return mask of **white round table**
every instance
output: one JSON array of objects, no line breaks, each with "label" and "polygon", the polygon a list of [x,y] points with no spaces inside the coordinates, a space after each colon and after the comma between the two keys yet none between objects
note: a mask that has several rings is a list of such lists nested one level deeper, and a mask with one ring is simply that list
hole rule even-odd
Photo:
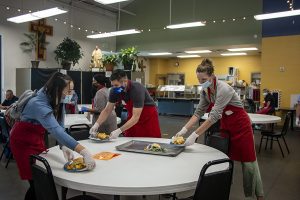
[{"label": "white round table", "polygon": [[281,118],[277,116],[261,114],[248,113],[249,116],[252,123],[255,124],[264,124],[277,123],[281,121]]},{"label": "white round table", "polygon": [[[92,126],[92,120],[89,120],[86,115],[82,114],[66,114],[65,117],[64,127],[67,129],[69,129],[71,125],[83,124],[87,124],[88,126]],[[120,124],[121,122],[121,118],[117,117],[117,124]]]},{"label": "white round table", "polygon": [[[254,124],[266,124],[277,123],[281,121],[281,118],[277,116],[269,115],[260,114],[248,113],[250,119],[253,125]],[[205,120],[208,119],[208,114],[210,113],[206,113],[200,118]]]},{"label": "white round table", "polygon": [[88,124],[86,125],[90,126],[92,125],[92,121],[88,120],[88,118],[83,114],[66,114],[65,116],[64,127],[67,129],[69,129],[71,125],[82,124]]},{"label": "white round table", "polygon": [[[228,158],[225,154],[213,148],[204,145],[198,144],[186,147],[185,151],[175,157],[160,156],[154,155],[126,152],[116,150],[115,146],[122,144],[133,139],[138,140],[169,143],[170,139],[154,138],[135,138],[121,137],[113,141],[105,143],[97,143],[90,140],[79,141],[81,144],[88,148],[92,154],[104,151],[115,152],[122,154],[108,161],[100,160],[96,160],[97,167],[91,171],[87,171],[79,173],[70,173],[63,170],[63,166],[65,162],[62,151],[57,146],[50,148],[47,154],[40,155],[45,157],[50,164],[54,178],[55,183],[61,186],[81,191],[103,194],[118,195],[153,195],[158,194],[173,193],[195,189],[201,169],[207,162],[219,159]],[[207,172],[219,171],[228,168],[228,163],[223,164],[210,167]]]}]

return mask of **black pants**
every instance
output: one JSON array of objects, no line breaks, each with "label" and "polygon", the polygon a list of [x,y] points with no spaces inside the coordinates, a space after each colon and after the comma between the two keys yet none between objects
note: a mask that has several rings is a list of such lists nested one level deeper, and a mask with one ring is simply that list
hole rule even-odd
[{"label": "black pants", "polygon": [[32,180],[29,180],[29,182],[30,186],[25,195],[25,200],[36,200],[35,192],[34,189],[34,185]]}]

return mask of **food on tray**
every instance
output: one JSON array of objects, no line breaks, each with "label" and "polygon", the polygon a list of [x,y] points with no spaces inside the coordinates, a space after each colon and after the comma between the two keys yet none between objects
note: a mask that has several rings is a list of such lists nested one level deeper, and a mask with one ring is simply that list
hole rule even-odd
[{"label": "food on tray", "polygon": [[110,136],[105,133],[98,133],[96,136],[96,138],[103,140],[110,138],[108,137]]},{"label": "food on tray", "polygon": [[81,158],[77,158],[70,162],[71,163],[67,165],[66,168],[68,170],[80,170],[86,168],[86,166],[84,162],[83,157],[79,157]]},{"label": "food on tray", "polygon": [[171,141],[173,144],[180,145],[184,144],[185,140],[182,136],[173,136]]},{"label": "food on tray", "polygon": [[159,145],[160,144],[154,143],[152,144],[147,145],[144,149],[146,151],[161,152],[165,152],[166,150]]}]

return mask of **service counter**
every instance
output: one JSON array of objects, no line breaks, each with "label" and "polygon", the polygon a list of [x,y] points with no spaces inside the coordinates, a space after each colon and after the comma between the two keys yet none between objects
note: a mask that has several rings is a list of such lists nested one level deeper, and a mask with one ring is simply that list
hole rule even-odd
[{"label": "service counter", "polygon": [[166,114],[175,115],[192,116],[199,102],[199,99],[193,98],[171,98],[161,97],[157,97],[158,113],[161,115]]}]

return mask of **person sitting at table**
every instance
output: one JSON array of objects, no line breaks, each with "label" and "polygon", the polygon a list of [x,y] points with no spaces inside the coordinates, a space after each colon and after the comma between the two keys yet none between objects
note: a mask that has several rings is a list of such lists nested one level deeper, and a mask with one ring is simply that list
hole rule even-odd
[{"label": "person sitting at table", "polygon": [[112,72],[112,74],[110,78],[112,86],[113,86],[110,91],[108,103],[93,126],[90,130],[90,135],[95,135],[100,125],[101,125],[105,122],[107,118],[113,111],[116,103],[122,103],[128,111],[127,121],[124,125],[110,133],[110,138],[113,139],[117,138],[123,131],[126,137],[153,137],[160,138],[161,134],[159,125],[158,114],[154,100],[152,99],[147,90],[142,84],[138,82],[132,81],[128,79],[125,71],[118,69]]},{"label": "person sitting at table", "polygon": [[300,96],[299,96],[297,101],[296,110],[296,126],[300,127]]},{"label": "person sitting at table", "polygon": [[67,95],[64,100],[66,112],[66,114],[77,114],[78,112],[78,103],[77,105],[78,100],[78,96],[75,91],[74,88],[74,83],[72,80],[70,83],[70,91],[71,91],[70,95]]},{"label": "person sitting at table", "polygon": [[5,110],[12,104],[16,102],[17,100],[18,102],[18,97],[17,97],[14,95],[12,90],[8,89],[6,92],[5,96],[6,94],[6,96],[5,100],[1,103],[3,104],[0,104],[0,109]]},{"label": "person sitting at table", "polygon": [[269,90],[265,88],[264,90],[263,88],[263,92],[264,100],[263,107],[256,113],[258,114],[272,114],[275,110],[275,99],[274,97]]},{"label": "person sitting at table", "polygon": [[[101,112],[103,111],[106,106],[108,102],[109,95],[109,91],[108,87],[109,85],[109,81],[104,75],[100,74],[96,74],[93,78],[92,84],[93,86],[97,91],[94,97],[93,102],[93,108],[91,109],[83,106],[81,109],[82,112],[91,112],[93,115],[92,122],[93,126],[96,122]],[[106,121],[101,124],[97,130],[97,132],[111,133],[113,131],[117,129],[117,117],[115,111],[113,110],[106,120]]]},{"label": "person sitting at table", "polygon": [[256,157],[253,133],[250,119],[244,108],[239,96],[234,90],[234,89],[225,82],[218,80],[214,73],[214,67],[212,61],[208,59],[203,59],[201,63],[196,70],[196,75],[202,88],[199,103],[194,114],[181,130],[175,135],[181,136],[187,133],[200,118],[207,112],[209,112],[209,116],[207,120],[188,137],[185,142],[185,146],[193,145],[198,137],[204,133],[215,123],[219,120],[221,120],[221,131],[224,137],[229,137],[230,140],[229,151],[228,155],[230,159],[241,162],[243,173],[243,179],[244,193],[246,197],[253,197],[255,194],[258,200],[262,200],[264,195],[261,177]]},{"label": "person sitting at table", "polygon": [[25,196],[25,200],[36,200],[33,186],[32,175],[29,159],[29,156],[33,154],[40,154],[47,149],[44,142],[45,130],[46,130],[58,141],[60,145],[64,145],[61,148],[66,161],[70,161],[74,159],[73,150],[82,155],[85,163],[88,169],[92,170],[96,164],[90,152],[83,146],[68,134],[66,133],[63,125],[64,117],[64,107],[63,102],[65,97],[71,93],[70,86],[71,78],[68,76],[58,72],[55,72],[42,88],[38,91],[36,96],[32,97],[25,106],[21,114],[20,121],[15,123],[11,131],[10,146],[14,157],[16,161],[21,179],[29,181],[30,186]]}]

